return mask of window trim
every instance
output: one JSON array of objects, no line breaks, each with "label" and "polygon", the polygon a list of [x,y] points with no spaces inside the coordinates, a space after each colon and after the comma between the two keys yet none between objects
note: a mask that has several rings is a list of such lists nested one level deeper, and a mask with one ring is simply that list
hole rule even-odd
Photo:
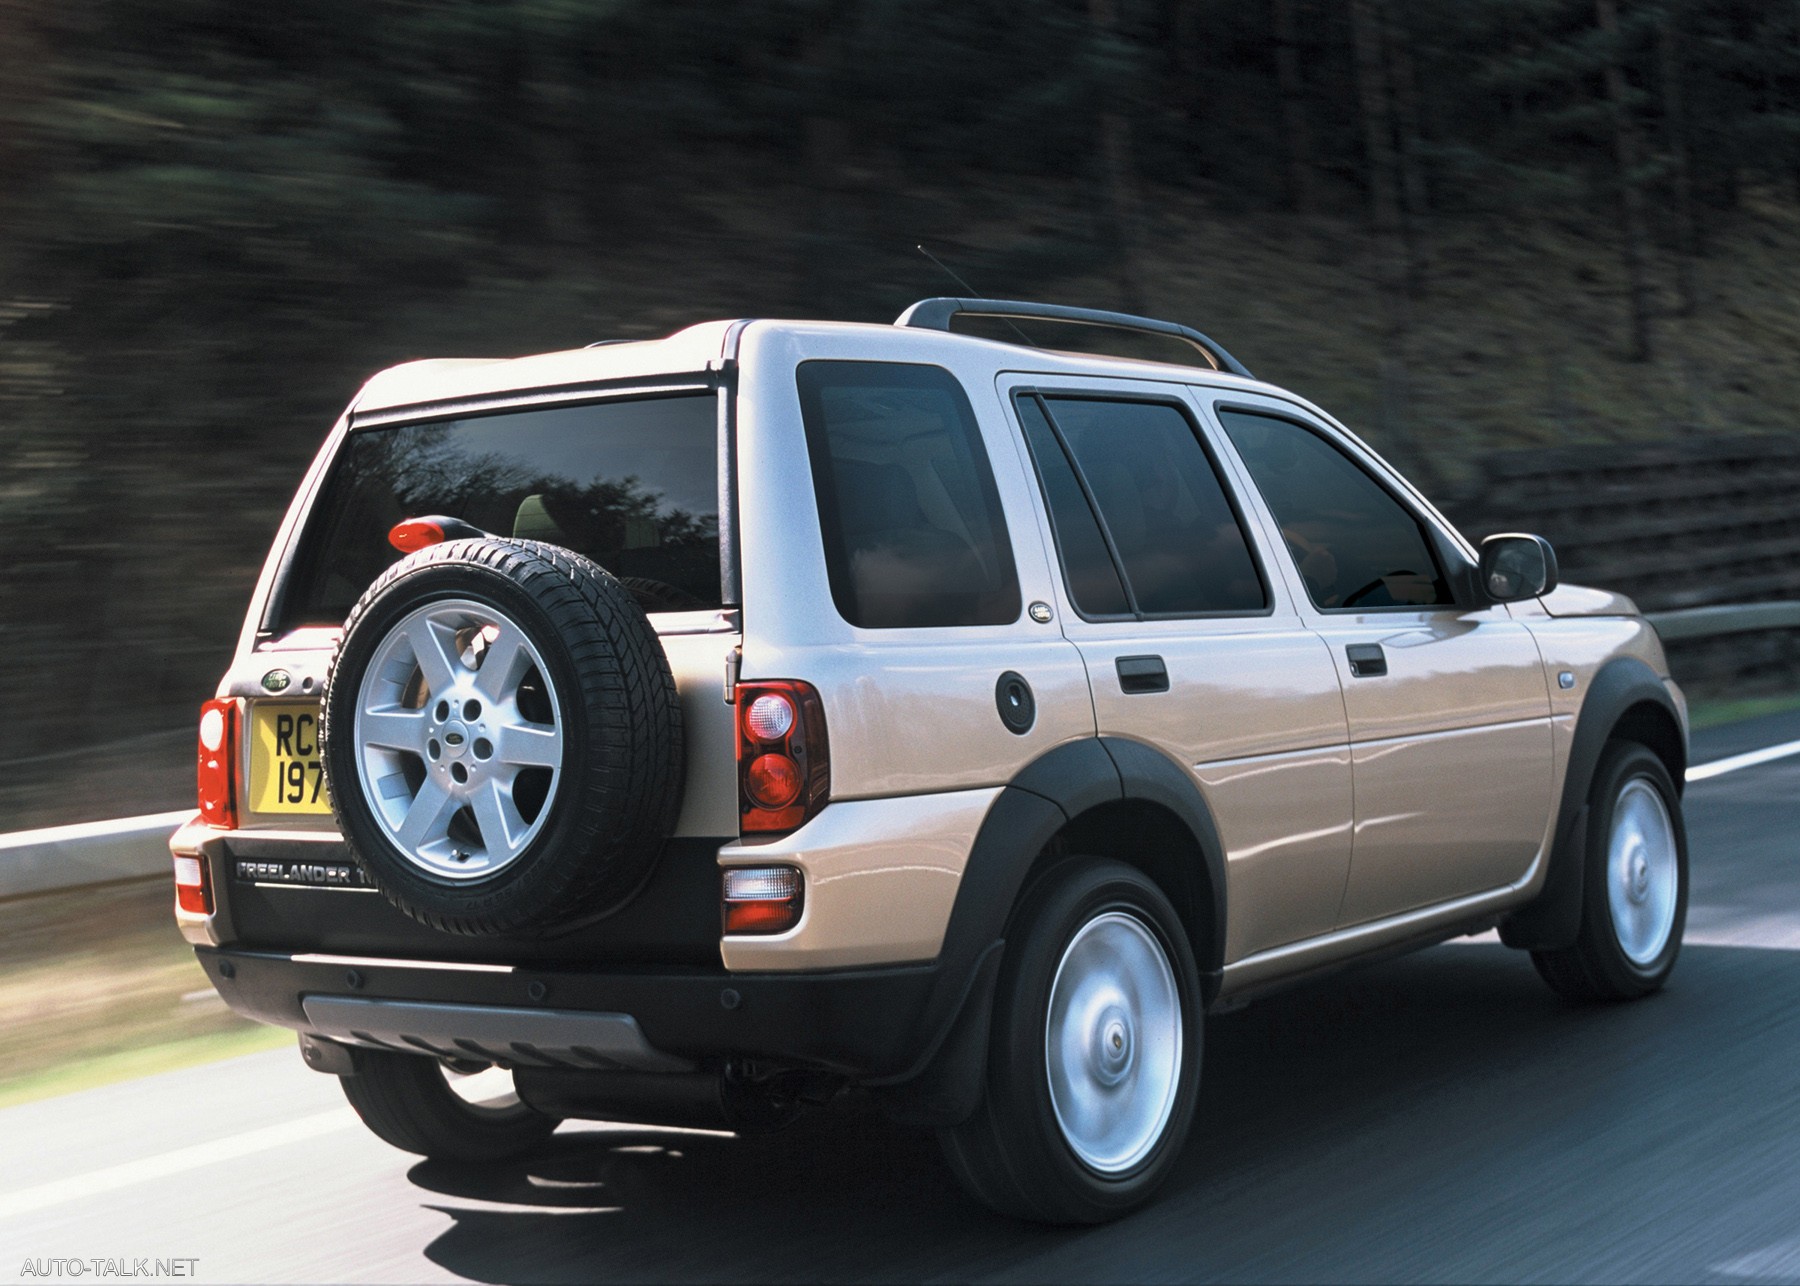
[{"label": "window trim", "polygon": [[[1273,583],[1260,546],[1233,481],[1189,402],[1176,392],[1061,386],[1025,382],[1003,385],[1006,401],[1028,458],[1053,539],[1057,568],[1069,605],[1082,621],[1099,624],[1185,620],[1248,620],[1275,616],[1277,604]],[[1137,598],[1112,535],[1089,484],[1047,402],[1058,397],[1069,400],[1125,402],[1166,406],[1181,414],[1210,468],[1238,527],[1264,599],[1262,608],[1185,612],[1144,612],[1137,606]],[[1016,402],[1021,396],[1036,399],[1089,507],[1132,611],[1126,614],[1089,614],[1080,607],[1069,580],[1062,536],[1035,451],[1019,417]]]},{"label": "window trim", "polygon": [[[1299,578],[1300,593],[1295,597],[1310,610],[1324,616],[1343,616],[1379,613],[1463,612],[1471,610],[1469,588],[1470,565],[1457,543],[1380,468],[1372,468],[1353,442],[1339,440],[1342,434],[1296,409],[1280,408],[1225,397],[1212,399],[1209,405],[1263,511],[1269,516],[1285,560]],[[1437,572],[1452,595],[1449,603],[1364,605],[1323,607],[1315,602],[1284,536],[1280,536],[1280,522],[1224,422],[1222,412],[1231,412],[1284,421],[1322,440],[1375,485],[1419,526],[1428,553],[1437,563]]]}]

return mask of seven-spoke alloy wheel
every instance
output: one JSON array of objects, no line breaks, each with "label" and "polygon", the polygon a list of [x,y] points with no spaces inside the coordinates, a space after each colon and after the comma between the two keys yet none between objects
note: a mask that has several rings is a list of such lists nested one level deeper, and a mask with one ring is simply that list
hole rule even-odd
[{"label": "seven-spoke alloy wheel", "polygon": [[374,582],[350,615],[322,697],[321,746],[334,813],[352,852],[373,883],[402,910],[433,927],[469,935],[541,931],[604,915],[647,879],[679,810],[683,780],[682,726],[674,682],[657,636],[631,593],[603,569],[567,549],[528,541],[483,537],[432,545],[397,562]]},{"label": "seven-spoke alloy wheel", "polygon": [[359,786],[371,811],[384,822],[395,847],[426,872],[456,881],[487,876],[515,861],[542,827],[563,758],[563,733],[554,690],[543,681],[544,661],[518,624],[492,606],[461,598],[429,603],[404,617],[380,644],[362,679],[354,722]]}]

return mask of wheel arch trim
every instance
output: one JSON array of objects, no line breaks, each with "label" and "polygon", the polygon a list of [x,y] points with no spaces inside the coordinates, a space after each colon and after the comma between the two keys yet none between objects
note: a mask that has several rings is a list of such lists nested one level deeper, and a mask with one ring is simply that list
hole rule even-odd
[{"label": "wheel arch trim", "polygon": [[1226,918],[1225,856],[1216,826],[1197,784],[1176,763],[1146,744],[1105,735],[1063,744],[1028,764],[1000,791],[976,835],[953,907],[938,960],[947,982],[962,975],[991,943],[1004,937],[1007,919],[1037,861],[1054,837],[1090,811],[1110,804],[1136,802],[1159,807],[1185,828],[1203,859],[1195,874],[1198,912],[1206,922],[1189,925],[1209,999],[1221,966]]},{"label": "wheel arch trim", "polygon": [[1502,940],[1509,946],[1539,950],[1564,949],[1573,943],[1579,930],[1582,905],[1589,792],[1605,745],[1621,734],[1643,742],[1664,760],[1680,794],[1688,757],[1685,725],[1666,686],[1649,665],[1634,656],[1619,656],[1604,664],[1591,680],[1576,721],[1559,799],[1548,873],[1540,895],[1507,918],[1500,927]]}]

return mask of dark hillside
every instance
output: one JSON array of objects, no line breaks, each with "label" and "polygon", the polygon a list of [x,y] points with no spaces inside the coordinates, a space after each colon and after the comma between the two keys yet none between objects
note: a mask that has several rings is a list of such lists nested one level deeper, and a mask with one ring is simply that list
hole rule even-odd
[{"label": "dark hillside", "polygon": [[53,785],[94,746],[126,767],[151,758],[179,801],[191,711],[217,678],[280,510],[330,421],[368,372],[409,356],[525,353],[731,315],[801,315],[888,321],[913,299],[956,289],[911,247],[921,240],[986,293],[1138,309],[1199,325],[1261,374],[1314,398],[1446,496],[1477,487],[1490,450],[1793,433],[1800,404],[1800,8],[1731,0],[868,0],[620,0],[585,6],[554,0],[310,0],[273,7],[218,0],[0,0],[0,629],[0,700],[10,712],[0,827],[156,805],[127,785],[111,800],[56,801]]}]

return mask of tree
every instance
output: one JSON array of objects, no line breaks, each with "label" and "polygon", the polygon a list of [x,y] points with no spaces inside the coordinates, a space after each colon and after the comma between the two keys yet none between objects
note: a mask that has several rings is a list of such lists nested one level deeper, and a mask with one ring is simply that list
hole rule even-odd
[{"label": "tree", "polygon": [[1604,40],[1602,72],[1617,171],[1616,180],[1621,212],[1620,245],[1626,274],[1630,319],[1628,355],[1631,361],[1646,362],[1652,357],[1651,327],[1652,287],[1650,276],[1651,250],[1643,187],[1643,150],[1632,112],[1634,97],[1626,81],[1623,49],[1616,0],[1595,0],[1595,22]]},{"label": "tree", "polygon": [[1294,210],[1301,215],[1312,215],[1316,209],[1314,162],[1295,21],[1296,0],[1271,0],[1271,14],[1275,40],[1275,64],[1283,130],[1289,199]]}]

